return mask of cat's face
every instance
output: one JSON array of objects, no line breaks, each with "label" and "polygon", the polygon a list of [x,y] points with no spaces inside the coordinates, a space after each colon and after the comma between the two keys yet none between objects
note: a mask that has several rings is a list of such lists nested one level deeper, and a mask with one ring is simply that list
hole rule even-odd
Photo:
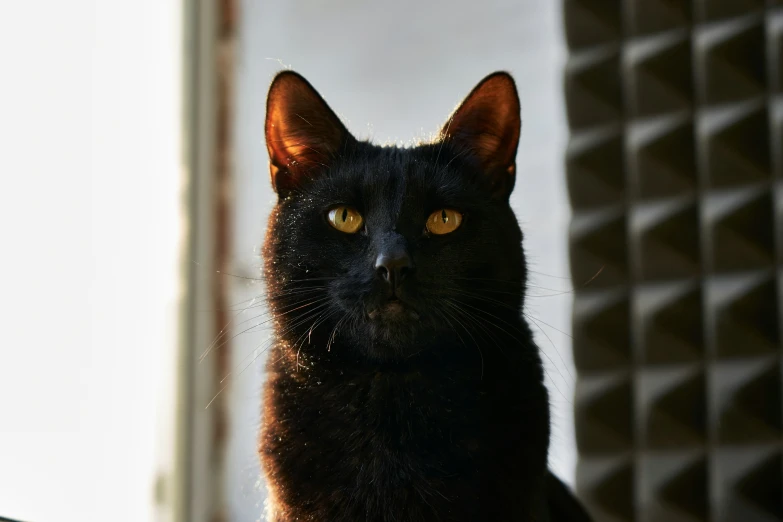
[{"label": "cat's face", "polygon": [[[299,329],[315,326],[347,336],[374,358],[409,356],[437,337],[469,335],[464,323],[481,319],[483,313],[505,314],[520,307],[525,276],[520,230],[507,201],[514,181],[514,160],[519,133],[519,105],[512,79],[503,73],[488,77],[471,94],[449,120],[437,142],[412,148],[378,147],[355,140],[307,82],[295,73],[283,73],[274,80],[268,101],[267,136],[274,186],[280,197],[270,225],[265,252],[271,295],[281,295],[278,310],[291,310],[298,302],[291,297],[311,295],[322,312],[299,324]],[[293,320],[285,322],[296,330]]]}]

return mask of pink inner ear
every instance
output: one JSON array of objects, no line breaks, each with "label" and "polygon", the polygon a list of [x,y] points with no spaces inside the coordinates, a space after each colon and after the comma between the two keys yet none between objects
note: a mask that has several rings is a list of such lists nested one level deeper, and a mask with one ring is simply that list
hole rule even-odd
[{"label": "pink inner ear", "polygon": [[455,112],[450,121],[442,132],[460,146],[472,150],[481,161],[486,171],[494,171],[500,168],[505,171],[514,164],[521,126],[519,100],[513,79],[505,73],[496,73],[486,78],[472,91]]},{"label": "pink inner ear", "polygon": [[501,140],[498,136],[482,133],[475,138],[475,147],[478,155],[485,160],[491,160],[494,154],[501,149]]},{"label": "pink inner ear", "polygon": [[330,129],[329,115],[319,114],[318,109],[329,110],[321,100],[313,98],[313,94],[304,90],[297,84],[285,90],[281,88],[270,93],[267,120],[267,143],[272,161],[280,168],[291,168],[293,164],[305,165],[316,162],[320,158],[325,163],[334,153],[328,136],[335,133],[334,124]]},{"label": "pink inner ear", "polygon": [[345,145],[353,139],[338,118],[321,97],[304,78],[295,73],[288,71],[278,75],[273,82],[267,100],[266,139],[271,162],[270,169],[276,190],[288,190],[318,175],[328,169],[330,161],[334,159]]}]

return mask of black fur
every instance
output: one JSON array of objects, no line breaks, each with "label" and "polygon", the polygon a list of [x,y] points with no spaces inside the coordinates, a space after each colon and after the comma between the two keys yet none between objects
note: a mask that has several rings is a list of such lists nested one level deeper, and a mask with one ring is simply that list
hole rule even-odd
[{"label": "black fur", "polygon": [[[437,142],[410,148],[382,147],[354,140],[304,79],[288,71],[277,77],[270,93],[267,128],[274,183],[280,197],[270,219],[264,253],[270,307],[275,317],[276,341],[270,352],[259,450],[271,493],[272,521],[550,521],[547,499],[570,499],[570,493],[548,473],[549,410],[539,353],[521,310],[524,301],[526,274],[521,232],[507,199],[513,183],[516,137],[495,152],[491,164],[473,142],[491,137],[471,131],[476,119],[463,117],[472,98],[455,114]],[[379,255],[394,249],[405,251],[413,267],[394,294],[404,305],[402,313],[383,312],[391,293],[374,265]],[[365,229],[357,234],[340,233],[327,223],[327,210],[338,204],[354,206],[364,217]],[[457,231],[440,237],[426,232],[425,223],[430,213],[442,208],[458,209],[465,218]],[[502,96],[516,96],[511,78],[503,74],[493,76]],[[588,520],[572,498],[573,506],[553,520]]]}]

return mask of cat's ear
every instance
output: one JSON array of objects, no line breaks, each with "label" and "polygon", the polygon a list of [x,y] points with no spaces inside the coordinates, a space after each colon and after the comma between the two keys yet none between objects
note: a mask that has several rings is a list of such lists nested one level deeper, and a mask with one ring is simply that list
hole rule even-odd
[{"label": "cat's ear", "polygon": [[267,108],[265,128],[266,141],[270,159],[270,168],[273,186],[278,194],[284,195],[329,170],[331,162],[351,143],[356,141],[315,89],[300,75],[291,71],[285,71],[278,74],[272,82],[267,99]]},{"label": "cat's ear", "polygon": [[520,103],[514,80],[507,72],[496,72],[483,79],[456,109],[444,126],[441,132],[441,139],[452,141],[460,155],[465,151],[477,159],[484,173],[491,178],[494,192],[499,196],[508,197],[514,187],[516,165],[515,161],[521,126]]}]

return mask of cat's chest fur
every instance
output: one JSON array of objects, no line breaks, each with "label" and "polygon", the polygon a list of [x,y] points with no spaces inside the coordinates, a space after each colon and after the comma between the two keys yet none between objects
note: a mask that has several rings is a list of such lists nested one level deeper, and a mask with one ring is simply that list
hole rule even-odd
[{"label": "cat's chest fur", "polygon": [[[533,507],[525,494],[535,492],[547,457],[540,450],[549,435],[545,393],[536,393],[536,386],[498,384],[480,377],[469,382],[453,368],[404,370],[386,368],[342,370],[313,364],[295,371],[285,357],[270,364],[265,397],[266,416],[260,444],[263,457],[277,490],[280,522],[291,520],[401,520],[412,521],[523,520]],[[535,374],[520,377],[534,380]]]}]

